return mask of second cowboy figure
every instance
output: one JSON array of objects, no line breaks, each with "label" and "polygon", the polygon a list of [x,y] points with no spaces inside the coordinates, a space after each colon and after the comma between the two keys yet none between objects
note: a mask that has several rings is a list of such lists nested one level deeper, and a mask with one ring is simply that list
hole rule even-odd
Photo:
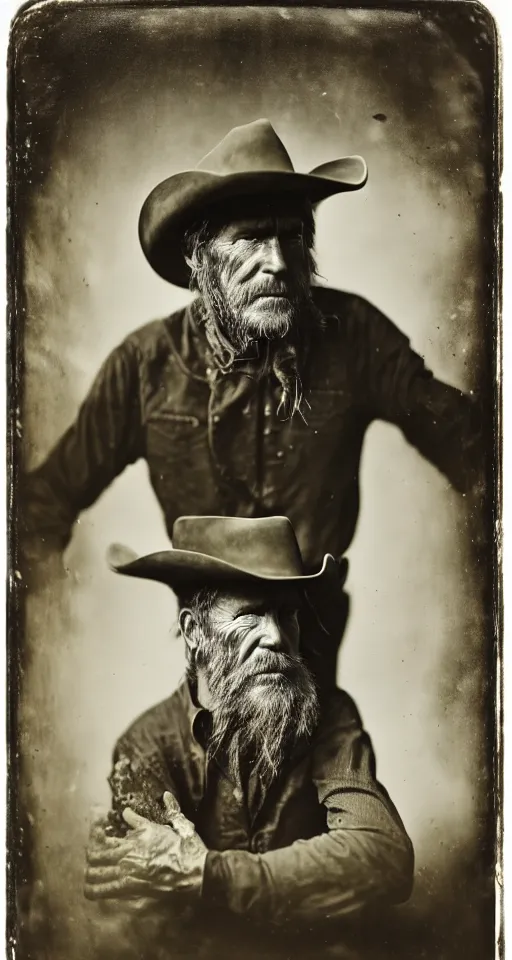
[{"label": "second cowboy figure", "polygon": [[[341,558],[352,540],[358,515],[360,457],[366,430],[376,418],[398,425],[408,441],[442,471],[459,491],[471,490],[478,472],[480,451],[475,404],[459,390],[435,380],[402,332],[362,297],[314,284],[314,209],[319,202],[335,194],[363,188],[368,174],[361,157],[347,157],[327,163],[307,174],[296,173],[281,141],[267,120],[259,120],[234,129],[192,170],[171,176],[153,189],[140,215],[140,242],[150,265],[166,280],[197,292],[192,304],[129,335],[104,363],[75,420],[41,466],[27,478],[23,506],[28,560],[34,565],[67,547],[75,520],[128,465],[144,457],[169,533],[177,516],[215,514],[255,517],[282,514],[291,518],[307,569],[312,569],[326,552]],[[343,614],[339,613],[335,647],[341,635]]]},{"label": "second cowboy figure", "polygon": [[413,849],[395,806],[376,776],[376,757],[354,702],[344,690],[318,691],[302,655],[305,638],[301,629],[301,610],[305,600],[321,613],[338,585],[338,571],[332,557],[326,556],[318,570],[306,576],[293,528],[287,518],[183,517],[173,525],[173,549],[138,558],[117,545],[110,550],[111,565],[119,574],[160,582],[175,591],[187,662],[186,677],[170,697],[143,713],[116,743],[111,777],[112,807],[94,823],[87,852],[86,897],[111,907],[115,935],[100,911],[92,913],[103,949],[97,956],[159,960],[174,958],[244,959],[357,960],[383,954],[385,921],[391,906],[409,898],[413,878]]}]

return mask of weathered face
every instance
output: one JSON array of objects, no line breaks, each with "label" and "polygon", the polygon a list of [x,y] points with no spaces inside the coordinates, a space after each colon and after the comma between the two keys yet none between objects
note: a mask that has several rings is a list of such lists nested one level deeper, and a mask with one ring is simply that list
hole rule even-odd
[{"label": "weathered face", "polygon": [[[298,615],[302,597],[296,587],[286,585],[272,588],[249,587],[234,593],[219,595],[210,614],[211,633],[224,654],[228,648],[232,658],[232,670],[243,667],[246,676],[253,676],[259,682],[275,679],[289,672],[294,663],[290,658],[296,657],[299,651],[299,633]],[[210,655],[215,656],[214,650],[210,650]]]},{"label": "weathered face", "polygon": [[[217,593],[211,608],[201,624],[195,618],[195,628],[189,621],[189,633],[195,637],[194,655],[196,667],[206,681],[210,700],[209,707],[213,720],[213,730],[210,747],[213,752],[225,751],[232,776],[238,776],[240,757],[249,757],[264,782],[270,782],[276,775],[289,751],[296,742],[312,734],[318,715],[318,701],[313,678],[299,654],[300,635],[298,618],[302,600],[301,592],[291,584],[237,588]],[[190,612],[183,617],[193,617]]]},{"label": "weathered face", "polygon": [[299,331],[312,311],[311,281],[314,264],[312,249],[312,220],[289,200],[245,203],[242,210],[231,209],[215,213],[191,238],[188,259],[192,275],[191,285],[200,292],[209,317],[213,319],[239,356],[252,342],[263,338],[274,340]]},{"label": "weathered face", "polygon": [[213,241],[211,249],[218,266],[217,276],[220,293],[230,311],[254,338],[265,336],[270,339],[284,335],[292,324],[297,301],[309,288],[311,279],[302,218],[290,215],[278,217],[251,217],[237,221],[220,229]]}]

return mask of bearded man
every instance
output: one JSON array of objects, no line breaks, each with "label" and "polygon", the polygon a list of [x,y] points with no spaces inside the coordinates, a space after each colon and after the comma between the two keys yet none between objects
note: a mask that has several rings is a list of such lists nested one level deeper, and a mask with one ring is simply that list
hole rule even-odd
[{"label": "bearded man", "polygon": [[[169,533],[179,515],[288,516],[294,525],[307,570],[313,569],[327,551],[340,559],[351,542],[358,517],[360,456],[366,429],[377,418],[399,425],[406,437],[462,491],[471,491],[481,468],[477,406],[459,391],[434,379],[402,333],[374,307],[360,297],[314,284],[314,207],[328,196],[363,188],[367,177],[365,161],[357,155],[326,163],[307,174],[296,173],[282,142],[266,119],[233,129],[192,171],[175,174],[155,187],[142,208],[139,239],[150,265],[168,282],[191,288],[197,295],[190,305],[131,334],[107,359],[72,425],[41,466],[29,476],[21,502],[28,564],[37,567],[42,557],[62,552],[68,543],[75,520],[128,465],[144,457]],[[348,608],[346,599],[333,619],[330,674]]]},{"label": "bearded man", "polygon": [[[180,627],[187,647],[188,676],[172,696],[140,717],[117,742],[111,779],[114,805],[108,817],[94,823],[89,846],[85,893],[92,900],[117,901],[121,916],[134,920],[129,934],[135,957],[322,956],[323,944],[338,944],[339,950],[329,956],[353,956],[350,950],[361,931],[353,921],[409,897],[413,862],[411,845],[389,796],[376,780],[374,754],[352,699],[342,690],[319,692],[301,654],[299,611],[305,602],[319,615],[331,591],[339,589],[339,570],[332,557],[326,556],[319,571],[306,574],[292,526],[287,518],[185,517],[174,523],[172,550],[125,562],[117,557],[114,568],[123,574],[156,580],[171,586],[178,598]],[[302,953],[291,942],[299,933]],[[120,957],[118,940],[113,940],[114,955]]]}]

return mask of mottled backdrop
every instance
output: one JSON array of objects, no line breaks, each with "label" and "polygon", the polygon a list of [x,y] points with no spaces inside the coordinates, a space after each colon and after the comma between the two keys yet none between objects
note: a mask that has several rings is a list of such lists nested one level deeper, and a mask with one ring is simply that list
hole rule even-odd
[{"label": "mottled backdrop", "polygon": [[[193,165],[234,125],[268,116],[286,145],[298,170],[305,170],[343,154],[363,153],[369,165],[369,182],[363,192],[332,198],[317,215],[319,272],[328,283],[364,295],[392,318],[440,378],[490,399],[492,390],[491,211],[492,136],[491,25],[481,12],[457,2],[458,14],[298,8],[181,7],[61,3],[36,6],[18,18],[11,47],[11,106],[13,270],[18,270],[12,339],[25,368],[18,415],[19,454],[25,466],[36,465],[70,422],[104,357],[129,331],[182,305],[189,297],[152,274],[138,245],[137,224],[141,204],[157,181]],[[397,924],[409,932],[405,957],[493,957],[491,857],[489,853],[493,686],[490,564],[480,573],[470,539],[483,536],[479,522],[469,522],[466,504],[390,425],[375,424],[367,437],[363,458],[361,519],[350,555],[351,616],[340,660],[339,680],[354,695],[375,744],[379,773],[403,816],[417,853],[417,883],[412,904],[399,911]],[[37,958],[83,960],[93,955],[94,908],[82,898],[83,852],[92,805],[109,801],[106,781],[114,739],[137,713],[167,695],[183,673],[183,649],[169,635],[174,613],[171,597],[158,584],[129,582],[108,572],[104,557],[110,541],[122,541],[142,552],[166,547],[166,532],[142,463],[128,469],[81,519],[66,557],[68,581],[27,600],[24,637],[19,630],[21,685],[19,745],[23,761],[20,795],[29,810],[34,846],[31,883],[20,890],[22,911],[35,935]]]}]

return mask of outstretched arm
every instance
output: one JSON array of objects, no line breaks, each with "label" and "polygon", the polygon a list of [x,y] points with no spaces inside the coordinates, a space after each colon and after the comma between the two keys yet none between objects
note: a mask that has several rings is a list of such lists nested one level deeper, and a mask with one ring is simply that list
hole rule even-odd
[{"label": "outstretched arm", "polygon": [[78,413],[77,419],[55,446],[41,466],[26,476],[22,484],[21,497],[22,534],[25,554],[28,560],[37,560],[64,550],[70,539],[73,524],[81,511],[91,505],[118,474],[141,455],[141,425],[137,347],[127,340],[112,352],[103,365]]},{"label": "outstretched arm", "polygon": [[363,400],[372,418],[388,420],[400,427],[408,441],[447,477],[455,489],[463,493],[469,493],[479,487],[483,473],[483,446],[482,410],[479,401],[455,388],[434,378],[421,357],[413,351],[408,340],[391,321],[366,301],[357,301],[358,322],[355,335],[359,337],[363,368],[361,382],[364,393]]}]

